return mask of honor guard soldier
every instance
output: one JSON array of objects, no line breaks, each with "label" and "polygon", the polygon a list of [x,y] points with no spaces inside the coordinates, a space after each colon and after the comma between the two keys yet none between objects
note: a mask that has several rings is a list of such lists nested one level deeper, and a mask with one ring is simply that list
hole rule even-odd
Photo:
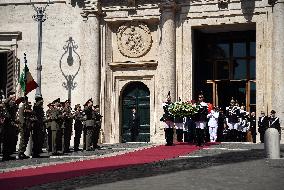
[{"label": "honor guard soldier", "polygon": [[159,120],[164,122],[164,128],[165,132],[166,146],[172,146],[173,144],[173,136],[174,130],[173,132],[174,122],[174,117],[169,111],[169,107],[172,103],[170,93],[170,91],[169,90],[166,101],[163,104],[163,108],[164,112],[163,117]]},{"label": "honor guard soldier", "polygon": [[62,115],[61,111],[60,98],[57,99],[53,101],[54,106],[51,110],[50,113],[50,117],[51,123],[50,125],[52,133],[52,155],[59,155],[58,149],[60,148],[61,143],[61,133]]},{"label": "honor guard soldier", "polygon": [[100,133],[101,125],[102,117],[104,117],[100,115],[100,112],[99,105],[95,105],[97,106],[94,106],[95,122],[94,129],[93,139],[92,146],[93,144],[93,149],[99,149],[102,147],[98,146],[98,142]]},{"label": "honor guard soldier", "polygon": [[19,146],[18,155],[19,159],[23,159],[30,158],[23,153],[26,151],[27,144],[28,144],[32,128],[36,119],[35,115],[32,109],[31,102],[28,102],[28,98],[26,97],[24,97],[24,99],[23,103],[20,107],[19,112],[19,122],[20,122],[19,126],[20,138],[20,142]]},{"label": "honor guard soldier", "polygon": [[82,123],[84,120],[84,114],[82,110],[81,111],[81,107],[80,104],[76,104],[78,105],[75,105],[74,119],[75,121],[74,128],[75,132],[74,143],[74,151],[78,151],[80,150],[79,148],[80,140],[83,128],[83,123]]},{"label": "honor guard soldier", "polygon": [[260,134],[260,139],[261,143],[264,143],[264,135],[266,130],[269,126],[269,120],[268,116],[266,116],[264,111],[261,111],[261,116],[259,117],[258,124],[258,131]]},{"label": "honor guard soldier", "polygon": [[70,142],[72,134],[73,118],[72,110],[71,105],[70,107],[71,102],[70,100],[66,100],[64,103],[63,111],[64,129],[64,152],[70,152]]},{"label": "honor guard soldier", "polygon": [[43,107],[43,99],[41,96],[37,96],[36,98],[35,96],[35,103],[33,107],[34,115],[35,113],[36,120],[32,129],[33,148],[33,153],[32,157],[35,158],[36,158],[40,157],[40,153],[42,153],[42,149],[44,144],[45,134],[45,127],[44,123],[45,119],[45,115]]},{"label": "honor guard soldier", "polygon": [[17,139],[16,141],[17,135],[17,118],[18,104],[15,103],[16,99],[15,92],[10,92],[8,93],[8,97],[5,101],[4,104],[6,112],[6,118],[4,122],[3,133],[3,156],[2,160],[4,161],[9,160],[13,160],[17,158],[11,156],[15,150],[16,149],[16,145]]},{"label": "honor guard soldier", "polygon": [[91,146],[93,143],[94,134],[95,120],[95,113],[93,109],[93,101],[94,100],[90,99],[85,103],[86,107],[84,109],[85,115],[86,113],[86,151],[90,151],[92,150]]},{"label": "honor guard soldier", "polygon": [[237,139],[237,133],[239,122],[240,113],[240,109],[236,104],[235,100],[232,97],[232,100],[230,102],[230,106],[226,107],[226,118],[229,131],[230,135],[229,134],[231,142],[232,141],[236,141]]},{"label": "honor guard soldier", "polygon": [[52,152],[52,135],[51,124],[52,120],[51,119],[51,113],[54,108],[54,104],[52,103],[50,103],[46,106],[48,106],[48,108],[46,112],[46,118],[45,123],[47,130],[47,138],[48,152]]},{"label": "honor guard soldier", "polygon": [[208,108],[208,104],[204,102],[204,97],[202,91],[198,96],[198,100],[196,104],[197,107],[199,107],[198,112],[194,115],[194,119],[196,127],[196,142],[195,140],[197,146],[203,146],[204,142],[204,135],[205,131],[204,130],[206,127],[207,120]]},{"label": "honor guard soldier", "polygon": [[[280,136],[281,134],[281,132],[280,121],[278,117],[276,117],[276,112],[275,110],[271,110],[269,120],[269,128],[274,128],[278,130],[279,134]],[[282,137],[278,138],[281,139],[281,138]]]}]

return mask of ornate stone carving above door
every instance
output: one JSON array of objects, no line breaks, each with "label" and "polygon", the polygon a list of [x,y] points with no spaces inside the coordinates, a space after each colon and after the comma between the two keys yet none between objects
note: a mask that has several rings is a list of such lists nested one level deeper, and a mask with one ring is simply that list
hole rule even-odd
[{"label": "ornate stone carving above door", "polygon": [[117,34],[117,38],[118,48],[122,55],[123,55],[130,58],[137,58],[142,56],[148,53],[151,48],[152,44],[152,39],[151,32],[147,25],[145,23],[136,21],[138,22],[128,22],[121,25],[118,29]]}]

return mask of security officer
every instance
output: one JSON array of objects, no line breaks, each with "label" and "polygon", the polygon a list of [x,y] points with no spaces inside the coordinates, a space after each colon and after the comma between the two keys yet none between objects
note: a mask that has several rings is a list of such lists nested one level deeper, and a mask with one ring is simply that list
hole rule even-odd
[{"label": "security officer", "polygon": [[261,143],[264,143],[264,135],[266,130],[269,126],[269,120],[268,116],[266,116],[264,111],[261,111],[261,116],[259,117],[258,124],[258,131],[260,134],[260,139]]},{"label": "security officer", "polygon": [[17,131],[17,116],[18,106],[15,101],[16,101],[16,99],[15,92],[10,92],[8,93],[8,97],[5,101],[4,104],[6,112],[7,113],[6,118],[4,122],[3,135],[3,156],[2,160],[4,161],[9,160],[13,160],[17,158],[11,156],[16,148],[16,144],[17,140],[16,141]]},{"label": "security officer", "polygon": [[78,105],[75,105],[74,119],[75,121],[74,128],[75,132],[74,143],[74,151],[80,151],[79,147],[81,135],[82,133],[83,127],[84,115],[83,110],[82,112],[80,104],[76,104]]},{"label": "security officer", "polygon": [[40,153],[42,153],[43,143],[44,145],[45,129],[44,123],[45,117],[45,115],[43,107],[43,99],[41,96],[37,96],[36,98],[35,96],[35,101],[36,101],[33,108],[34,113],[36,117],[36,120],[33,127],[32,131],[33,131],[32,135],[33,143],[33,153],[32,157],[35,158],[36,158],[40,157]]},{"label": "security officer", "polygon": [[172,103],[170,93],[170,91],[169,91],[165,102],[162,104],[163,106],[164,113],[161,119],[159,120],[164,122],[164,128],[165,132],[166,146],[172,146],[173,144],[173,139],[174,129],[173,131],[174,123],[174,116],[169,112],[169,108]]},{"label": "security officer", "polygon": [[99,105],[95,105],[97,106],[94,106],[95,122],[94,129],[93,144],[92,142],[93,146],[93,149],[99,149],[102,147],[98,146],[98,144],[99,136],[101,127],[101,123],[103,115],[102,117],[100,114],[100,112]]},{"label": "security officer", "polygon": [[93,109],[93,101],[94,100],[90,99],[86,102],[86,108],[85,106],[84,110],[86,117],[86,151],[90,151],[92,150],[91,146],[93,142],[94,135],[95,119],[95,113]]},{"label": "security officer", "polygon": [[70,142],[72,134],[73,118],[72,110],[71,105],[70,107],[71,102],[70,100],[66,100],[64,104],[63,110],[64,130],[64,152],[68,153],[69,151],[70,153]]}]

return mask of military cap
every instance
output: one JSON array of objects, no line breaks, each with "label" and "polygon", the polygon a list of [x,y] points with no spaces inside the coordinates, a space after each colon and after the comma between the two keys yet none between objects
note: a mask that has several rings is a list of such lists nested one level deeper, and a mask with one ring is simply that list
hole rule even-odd
[{"label": "military cap", "polygon": [[52,103],[54,104],[57,103],[60,103],[60,98],[55,99]]},{"label": "military cap", "polygon": [[94,103],[93,102],[92,98],[91,97],[88,101],[87,99],[87,101],[84,105],[84,106],[88,106],[86,105],[90,102]]},{"label": "military cap", "polygon": [[43,101],[43,100],[42,96],[36,96],[35,99],[36,102]]},{"label": "military cap", "polygon": [[70,99],[68,99],[64,102],[67,103],[71,103]]},{"label": "military cap", "polygon": [[271,110],[271,114],[275,114],[277,112],[275,110]]}]

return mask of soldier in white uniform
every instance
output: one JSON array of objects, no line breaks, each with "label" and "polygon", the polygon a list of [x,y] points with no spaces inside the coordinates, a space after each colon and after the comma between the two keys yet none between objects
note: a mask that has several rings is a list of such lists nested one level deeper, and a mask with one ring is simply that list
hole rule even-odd
[{"label": "soldier in white uniform", "polygon": [[210,142],[216,142],[217,137],[218,121],[219,114],[218,110],[214,107],[213,108],[207,116],[207,118],[209,118],[208,124],[210,137]]},{"label": "soldier in white uniform", "polygon": [[236,141],[237,139],[237,130],[239,125],[240,109],[238,105],[236,105],[236,103],[234,99],[232,97],[231,103],[230,101],[230,106],[226,107],[226,119],[227,123],[230,133],[230,140],[232,141]]}]

